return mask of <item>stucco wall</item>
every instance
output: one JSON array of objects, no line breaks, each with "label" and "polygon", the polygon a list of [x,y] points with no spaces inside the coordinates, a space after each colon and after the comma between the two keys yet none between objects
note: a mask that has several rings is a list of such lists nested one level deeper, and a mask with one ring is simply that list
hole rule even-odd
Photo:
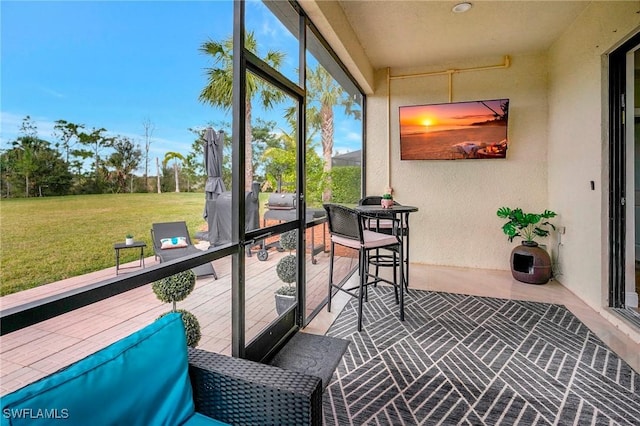
[{"label": "stucco wall", "polygon": [[[515,243],[509,243],[501,230],[502,222],[495,214],[500,206],[521,207],[526,210],[541,211],[548,207],[547,198],[547,64],[545,55],[513,56],[510,68],[462,73],[453,76],[453,101],[510,98],[509,147],[506,160],[400,161],[398,114],[398,106],[448,102],[447,76],[429,76],[391,82],[391,182],[395,197],[399,202],[418,206],[421,211],[411,216],[411,262],[492,269],[509,269],[509,255]],[[368,97],[367,146],[367,194],[382,194],[387,184],[387,95],[386,70],[379,70],[376,74],[375,93]],[[443,64],[437,69],[390,70],[392,75],[501,64],[502,57],[480,58],[468,63]]]},{"label": "stucco wall", "polygon": [[[638,5],[634,2],[597,2],[591,4],[553,45],[549,52],[548,186],[549,207],[561,213],[561,223],[566,226],[561,255],[562,276],[559,281],[597,310],[606,303],[606,294],[608,286],[607,254],[608,187],[607,176],[608,170],[606,102],[607,76],[604,55],[630,34],[640,23],[640,17],[637,13]],[[595,182],[595,190],[591,190],[590,180]]]}]

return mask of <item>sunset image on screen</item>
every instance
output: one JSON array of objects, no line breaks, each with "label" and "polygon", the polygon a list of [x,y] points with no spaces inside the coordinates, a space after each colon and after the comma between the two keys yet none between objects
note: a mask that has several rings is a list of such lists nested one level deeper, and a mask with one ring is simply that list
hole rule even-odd
[{"label": "sunset image on screen", "polygon": [[507,145],[507,131],[509,99],[499,99],[456,103],[410,106],[403,106],[399,109],[401,160],[427,159],[506,158]]}]

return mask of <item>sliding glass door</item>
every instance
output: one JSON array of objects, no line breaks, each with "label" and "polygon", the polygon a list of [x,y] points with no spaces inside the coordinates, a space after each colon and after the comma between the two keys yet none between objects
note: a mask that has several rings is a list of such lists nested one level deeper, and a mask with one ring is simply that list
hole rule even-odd
[{"label": "sliding glass door", "polygon": [[[236,223],[234,240],[241,246],[234,257],[232,290],[233,354],[255,360],[267,360],[292,334],[305,325],[325,305],[328,279],[328,243],[323,202],[337,202],[355,205],[362,194],[363,111],[364,96],[296,3],[280,1],[234,2],[233,71],[233,219]],[[352,256],[345,255],[346,265],[338,270],[342,274],[351,273],[355,266]]]},{"label": "sliding glass door", "polygon": [[640,243],[637,238],[640,227],[636,210],[640,210],[636,195],[640,178],[640,161],[635,159],[640,158],[637,140],[638,107],[640,103],[638,51],[640,47],[640,34],[637,34],[609,55],[609,120],[610,126],[609,139],[609,213],[610,217],[609,238],[609,291],[608,298],[609,306],[615,308],[638,307],[638,290],[636,285],[640,259],[637,248]]}]

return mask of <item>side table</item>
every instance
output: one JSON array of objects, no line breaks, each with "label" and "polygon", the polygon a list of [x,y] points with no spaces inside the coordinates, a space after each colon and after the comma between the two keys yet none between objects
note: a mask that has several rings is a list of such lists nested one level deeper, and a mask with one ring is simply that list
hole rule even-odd
[{"label": "side table", "polygon": [[120,269],[125,269],[120,267],[120,250],[126,249],[139,248],[140,250],[139,267],[144,268],[144,248],[146,247],[146,243],[139,241],[134,241],[134,244],[119,243],[115,243],[114,245],[116,265],[116,275],[118,275]]}]

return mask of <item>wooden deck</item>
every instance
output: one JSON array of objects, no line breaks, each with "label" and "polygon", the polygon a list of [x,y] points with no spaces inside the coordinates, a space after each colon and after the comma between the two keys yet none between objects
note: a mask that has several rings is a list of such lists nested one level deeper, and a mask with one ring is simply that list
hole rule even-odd
[{"label": "wooden deck", "polygon": [[[47,375],[104,347],[147,325],[163,313],[171,309],[170,305],[158,301],[149,284],[119,295],[0,337],[0,393],[4,394]],[[213,262],[219,279],[208,277],[199,278],[193,291],[186,300],[178,303],[178,308],[187,309],[197,317],[201,326],[202,336],[198,347],[207,350],[227,354],[231,353],[231,258],[226,258]],[[287,254],[271,249],[267,261],[259,261],[256,255],[246,258],[246,340],[250,341],[254,337],[276,318],[274,291],[284,283],[276,275],[276,268],[279,258]],[[93,273],[49,284],[0,298],[0,306],[5,309],[115,276],[115,267]],[[307,256],[307,312],[312,311],[326,296],[329,258],[327,253],[318,253],[314,265]],[[337,264],[336,276],[344,275],[358,260],[344,256]],[[149,256],[145,261],[146,267],[155,264],[156,260]],[[122,265],[126,267],[134,267],[139,262],[135,261]],[[135,269],[123,269],[121,274]]]}]

